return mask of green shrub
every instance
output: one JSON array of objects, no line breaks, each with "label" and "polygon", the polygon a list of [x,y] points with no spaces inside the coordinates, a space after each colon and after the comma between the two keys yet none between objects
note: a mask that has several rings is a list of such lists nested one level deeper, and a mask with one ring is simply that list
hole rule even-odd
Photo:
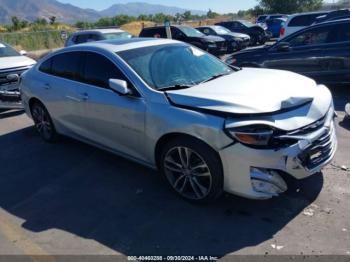
[{"label": "green shrub", "polygon": [[39,31],[35,32],[0,33],[0,42],[4,42],[19,49],[21,49],[29,51],[45,49],[51,49],[56,48],[63,47],[65,40],[61,39],[61,31]]}]

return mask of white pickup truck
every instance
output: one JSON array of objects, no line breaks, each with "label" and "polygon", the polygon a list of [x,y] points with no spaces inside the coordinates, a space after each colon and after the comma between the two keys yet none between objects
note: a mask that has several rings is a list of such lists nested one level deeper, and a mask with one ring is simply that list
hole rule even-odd
[{"label": "white pickup truck", "polygon": [[14,49],[8,45],[0,42],[0,109],[13,109],[22,108],[22,106],[19,89],[19,84],[21,74],[33,66],[36,62],[32,59],[25,56],[26,52],[24,51],[18,52]]}]

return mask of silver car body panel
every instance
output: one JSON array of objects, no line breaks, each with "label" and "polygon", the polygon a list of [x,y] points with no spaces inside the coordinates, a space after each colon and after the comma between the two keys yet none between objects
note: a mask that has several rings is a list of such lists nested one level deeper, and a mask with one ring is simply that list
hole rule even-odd
[{"label": "silver car body panel", "polygon": [[[264,199],[272,197],[272,195],[255,191],[252,186],[251,175],[251,167],[263,168],[286,172],[299,180],[320,171],[332,158],[336,149],[336,139],[333,123],[334,110],[331,94],[325,86],[317,86],[313,80],[292,73],[275,70],[244,69],[235,73],[189,89],[179,91],[159,92],[149,87],[115,52],[153,45],[166,45],[177,41],[158,39],[121,43],[105,42],[84,44],[63,49],[49,55],[49,57],[62,52],[83,51],[97,52],[109,58],[128,78],[140,94],[140,97],[120,96],[112,91],[48,75],[38,70],[40,63],[24,74],[21,84],[22,97],[27,114],[31,117],[29,102],[34,98],[42,101],[47,108],[59,133],[70,136],[149,166],[156,168],[156,144],[167,136],[178,135],[186,135],[194,137],[206,143],[220,155],[224,172],[224,191],[255,199]],[[312,124],[322,118],[326,119],[318,130],[296,137],[298,143],[274,150],[252,148],[235,141],[225,133],[226,128],[262,123],[287,131],[292,131]],[[298,160],[300,154],[309,149],[327,132],[331,135],[326,137],[331,140],[331,151],[321,163],[312,169],[308,169]],[[88,100],[76,95],[82,92],[88,94]],[[283,101],[289,101],[285,107]],[[49,89],[44,85],[51,84]],[[308,102],[300,105],[300,101]],[[279,112],[283,107],[287,109]]]}]

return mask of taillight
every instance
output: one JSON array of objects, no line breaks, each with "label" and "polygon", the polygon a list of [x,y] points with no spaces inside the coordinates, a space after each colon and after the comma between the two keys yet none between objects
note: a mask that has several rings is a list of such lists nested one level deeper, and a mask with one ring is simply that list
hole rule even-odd
[{"label": "taillight", "polygon": [[285,32],[285,28],[283,26],[280,30],[280,37],[284,36]]}]

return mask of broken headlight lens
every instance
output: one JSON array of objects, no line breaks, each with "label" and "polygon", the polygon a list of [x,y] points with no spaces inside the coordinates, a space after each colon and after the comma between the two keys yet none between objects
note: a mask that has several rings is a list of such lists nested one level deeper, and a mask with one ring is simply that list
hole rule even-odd
[{"label": "broken headlight lens", "polygon": [[271,127],[267,126],[257,125],[253,125],[255,126],[250,126],[235,128],[228,128],[227,131],[231,137],[240,142],[244,144],[255,146],[265,146],[269,145],[271,140],[274,133],[274,131]]}]

